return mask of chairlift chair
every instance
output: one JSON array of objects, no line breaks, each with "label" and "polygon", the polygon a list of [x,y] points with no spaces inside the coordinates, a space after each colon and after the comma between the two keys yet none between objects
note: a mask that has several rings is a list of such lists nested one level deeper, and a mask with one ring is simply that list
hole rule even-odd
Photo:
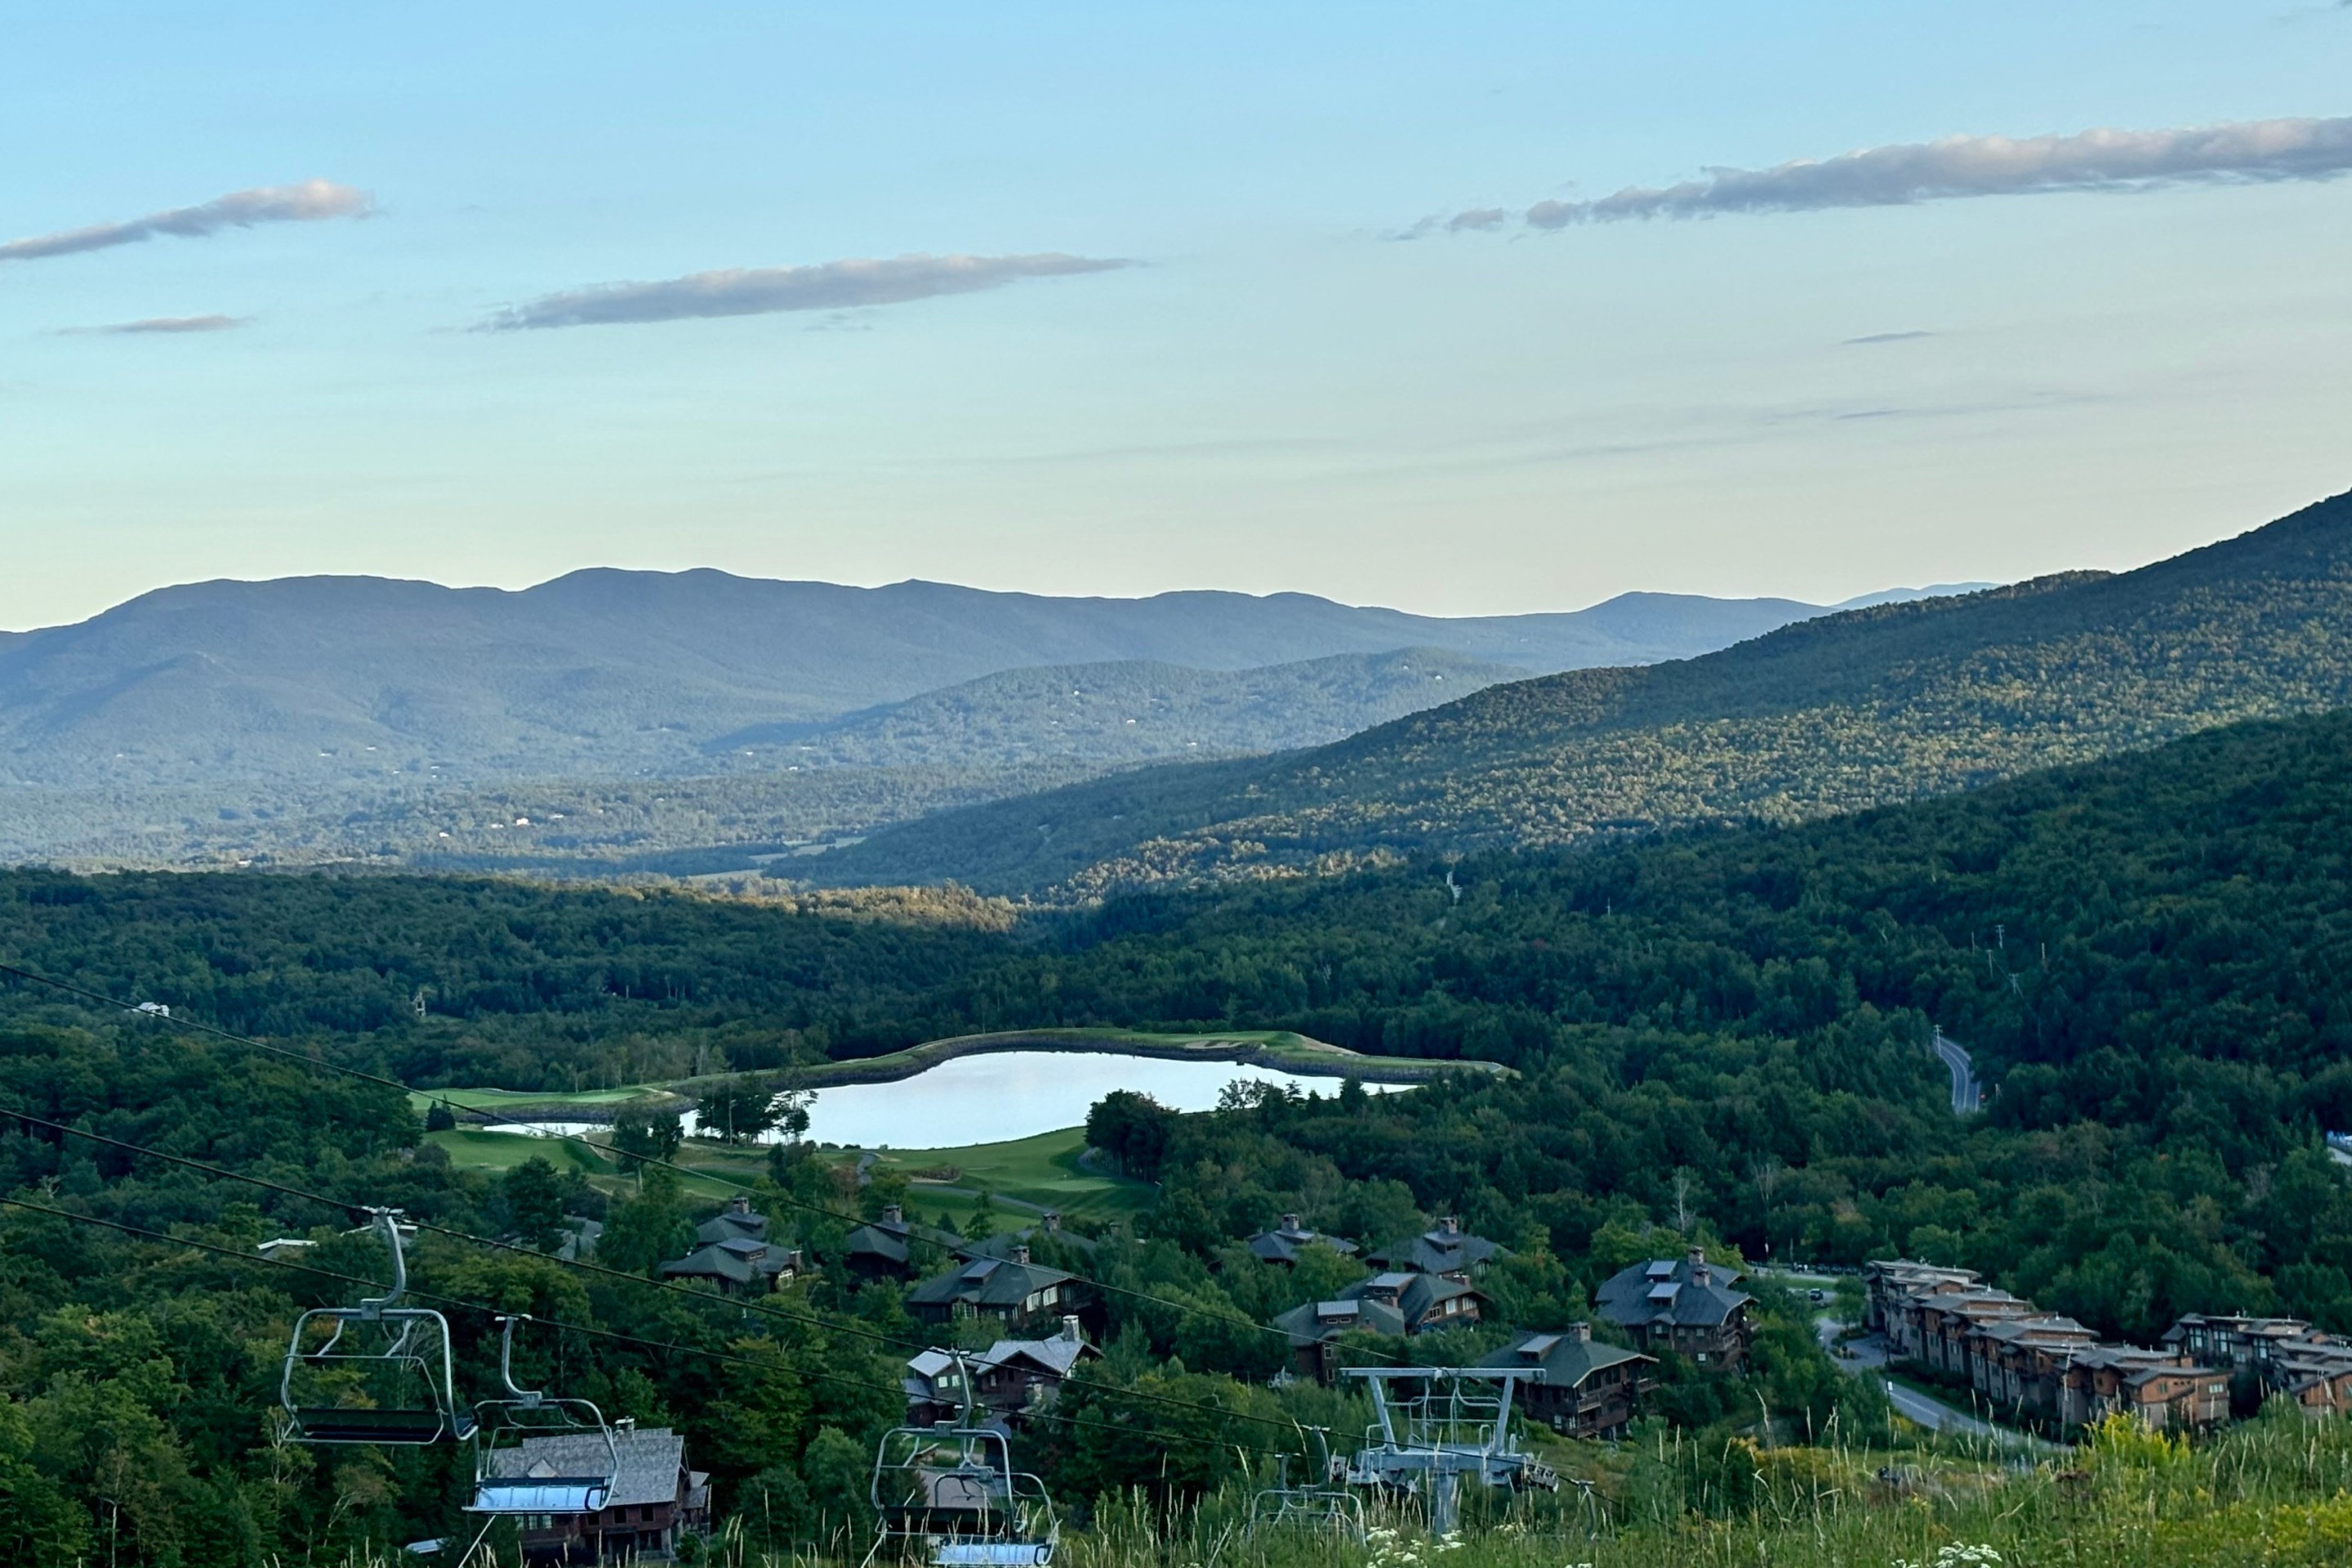
[{"label": "chairlift chair", "polygon": [[[501,1316],[500,1377],[506,1394],[476,1405],[474,1426],[477,1440],[475,1496],[465,1511],[490,1515],[595,1513],[606,1506],[618,1478],[617,1447],[611,1428],[595,1405],[584,1400],[553,1397],[516,1384],[511,1363],[515,1324],[529,1320],[527,1315]],[[554,1438],[541,1462],[525,1466],[523,1444],[533,1438]]]},{"label": "chairlift chair", "polygon": [[371,1208],[371,1227],[383,1239],[393,1258],[394,1280],[387,1293],[350,1306],[310,1309],[297,1318],[281,1370],[281,1404],[293,1438],[303,1443],[416,1447],[471,1436],[474,1419],[456,1398],[447,1322],[437,1310],[399,1305],[407,1281],[396,1209]]},{"label": "chairlift chair", "polygon": [[1326,1428],[1300,1428],[1317,1471],[1298,1486],[1288,1484],[1287,1465],[1293,1455],[1278,1455],[1276,1485],[1254,1495],[1246,1530],[1253,1536],[1284,1529],[1326,1531],[1359,1543],[1367,1538],[1366,1514],[1361,1498],[1344,1485],[1347,1466],[1330,1456]]},{"label": "chairlift chair", "polygon": [[1049,1497],[1038,1477],[1013,1468],[1008,1435],[1002,1426],[982,1422],[972,1402],[970,1367],[957,1355],[964,1405],[956,1423],[926,1427],[901,1426],[887,1433],[879,1444],[869,1493],[878,1525],[869,1563],[893,1542],[904,1552],[923,1545],[932,1568],[1045,1568],[1058,1542],[1058,1523]]}]

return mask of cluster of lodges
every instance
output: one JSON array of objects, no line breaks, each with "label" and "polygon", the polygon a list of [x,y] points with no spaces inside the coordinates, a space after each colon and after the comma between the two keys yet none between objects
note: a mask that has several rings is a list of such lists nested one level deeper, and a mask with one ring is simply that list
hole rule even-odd
[{"label": "cluster of lodges", "polygon": [[[985,1351],[927,1351],[907,1362],[902,1376],[910,1425],[955,1420],[966,1408],[1016,1427],[1049,1405],[1076,1367],[1100,1353],[1086,1338],[1086,1323],[1098,1315],[1099,1295],[1087,1279],[1046,1261],[1066,1248],[1091,1252],[1096,1243],[1063,1230],[1051,1212],[1025,1229],[974,1240],[916,1223],[894,1205],[844,1237],[844,1264],[859,1278],[904,1280],[908,1311],[929,1328],[982,1322],[1000,1335]],[[1670,1352],[1708,1370],[1738,1371],[1750,1342],[1749,1297],[1736,1289],[1740,1273],[1708,1262],[1696,1247],[1682,1257],[1637,1262],[1604,1281],[1595,1293],[1595,1314],[1621,1330],[1633,1348],[1594,1341],[1590,1323],[1521,1335],[1475,1364],[1519,1373],[1518,1397],[1527,1415],[1568,1436],[1619,1436],[1652,1387],[1659,1353]],[[1310,1247],[1361,1263],[1367,1273],[1335,1295],[1277,1315],[1272,1325],[1289,1340],[1293,1373],[1334,1382],[1344,1362],[1349,1335],[1404,1339],[1487,1321],[1493,1306],[1479,1277],[1510,1249],[1444,1216],[1423,1233],[1368,1252],[1287,1215],[1245,1244],[1263,1267],[1293,1268]],[[767,1220],[740,1194],[698,1226],[694,1249],[660,1266],[664,1278],[703,1280],[730,1294],[764,1294],[790,1282],[804,1266],[799,1250],[772,1246]],[[945,1270],[926,1273],[925,1259],[948,1261]]]},{"label": "cluster of lodges", "polygon": [[1973,1271],[1897,1258],[1865,1264],[1865,1328],[1885,1337],[1890,1356],[1962,1381],[1993,1408],[2014,1418],[2063,1428],[2091,1425],[2121,1412],[2156,1429],[2200,1429],[2230,1418],[2235,1389],[2240,1407],[2281,1394],[2315,1415],[2352,1409],[2352,1343],[2294,1319],[2189,1315],[2174,1323],[2157,1348],[2105,1342],[2081,1322],[1988,1285]]},{"label": "cluster of lodges", "polygon": [[[1594,1341],[1589,1321],[1551,1332],[1527,1332],[1473,1364],[1520,1373],[1517,1396],[1527,1415],[1565,1435],[1592,1438],[1622,1436],[1643,1395],[1655,1386],[1656,1352],[1668,1351],[1716,1370],[1735,1371],[1743,1363],[1750,1335],[1748,1295],[1734,1289],[1739,1273],[1711,1265],[1694,1248],[1683,1258],[1649,1260],[1619,1271],[1596,1290],[1596,1313],[1625,1332],[1634,1349]],[[1334,1380],[1344,1360],[1349,1334],[1410,1337],[1484,1321],[1493,1304],[1478,1282],[1486,1268],[1510,1249],[1466,1231],[1450,1215],[1421,1234],[1364,1255],[1373,1271],[1331,1299],[1306,1303],[1273,1320],[1290,1342],[1294,1372],[1327,1382]],[[1250,1252],[1270,1266],[1294,1267],[1302,1247],[1321,1245],[1351,1258],[1359,1251],[1351,1243],[1307,1230],[1296,1215],[1285,1215],[1276,1228],[1248,1239]]]}]

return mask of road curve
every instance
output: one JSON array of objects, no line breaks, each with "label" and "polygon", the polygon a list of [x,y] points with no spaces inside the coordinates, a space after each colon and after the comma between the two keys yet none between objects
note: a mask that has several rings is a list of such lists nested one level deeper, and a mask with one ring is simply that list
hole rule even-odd
[{"label": "road curve", "polygon": [[1967,1050],[1937,1028],[1932,1034],[1932,1044],[1936,1053],[1948,1068],[1951,1078],[1951,1101],[1955,1115],[1969,1115],[1981,1111],[1981,1084],[1973,1072],[1972,1059]]}]

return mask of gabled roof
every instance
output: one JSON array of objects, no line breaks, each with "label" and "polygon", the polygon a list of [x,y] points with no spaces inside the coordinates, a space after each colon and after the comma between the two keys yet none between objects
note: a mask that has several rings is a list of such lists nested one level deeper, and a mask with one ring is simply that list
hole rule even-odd
[{"label": "gabled roof", "polygon": [[[1066,1323],[1062,1332],[1041,1339],[1009,1339],[997,1341],[984,1352],[964,1353],[962,1360],[973,1374],[994,1369],[1012,1369],[1022,1363],[1056,1378],[1066,1378],[1081,1360],[1101,1354]],[[941,1374],[954,1370],[958,1360],[952,1353],[929,1348],[905,1363],[912,1377],[902,1381],[909,1395],[926,1397]]]},{"label": "gabled roof", "polygon": [[1623,1327],[1718,1327],[1728,1321],[1753,1298],[1729,1288],[1743,1277],[1738,1270],[1685,1258],[1658,1259],[1629,1266],[1602,1283],[1595,1292],[1596,1310],[1602,1317]]},{"label": "gabled roof", "polygon": [[1347,1332],[1360,1331],[1388,1337],[1402,1337],[1406,1331],[1406,1318],[1397,1308],[1383,1301],[1345,1298],[1333,1300],[1307,1303],[1274,1317],[1273,1326],[1286,1333],[1294,1346],[1306,1346],[1328,1342]]},{"label": "gabled roof", "polygon": [[1572,1333],[1528,1333],[1516,1342],[1488,1354],[1475,1364],[1478,1367],[1517,1371],[1536,1374],[1546,1386],[1577,1388],[1595,1371],[1629,1363],[1654,1363],[1655,1358],[1620,1347],[1592,1341]]},{"label": "gabled roof", "polygon": [[1081,1359],[1100,1352],[1076,1335],[1067,1332],[1041,1339],[996,1341],[977,1361],[992,1367],[1010,1367],[1018,1362],[1025,1362],[1056,1377],[1066,1377]]},{"label": "gabled roof", "polygon": [[683,1258],[662,1262],[659,1272],[666,1278],[706,1278],[725,1279],[740,1285],[772,1279],[791,1268],[791,1252],[749,1238],[740,1237],[703,1246]]},{"label": "gabled roof", "polygon": [[968,1261],[953,1270],[921,1282],[906,1298],[910,1304],[939,1305],[961,1301],[982,1306],[1020,1307],[1032,1293],[1050,1286],[1076,1282],[1076,1277],[1059,1269],[1017,1260],[983,1258]]},{"label": "gabled roof", "polygon": [[1333,1300],[1307,1304],[1278,1315],[1273,1324],[1289,1334],[1295,1343],[1318,1342],[1355,1328],[1386,1335],[1402,1335],[1428,1323],[1446,1300],[1464,1297],[1484,1300],[1483,1292],[1463,1281],[1428,1274],[1392,1271],[1354,1282]]},{"label": "gabled roof", "polygon": [[537,1471],[543,1476],[599,1476],[616,1457],[619,1466],[605,1507],[625,1507],[675,1501],[680,1479],[686,1470],[683,1437],[667,1428],[614,1429],[613,1452],[609,1457],[602,1436],[592,1432],[526,1437],[513,1447],[489,1450],[485,1457],[491,1476],[524,1479]]},{"label": "gabled roof", "polygon": [[1381,1267],[1435,1274],[1465,1272],[1482,1266],[1495,1257],[1509,1255],[1509,1249],[1500,1244],[1460,1229],[1457,1222],[1448,1219],[1414,1237],[1393,1243],[1368,1255],[1368,1260]]},{"label": "gabled roof", "polygon": [[1355,1255],[1359,1250],[1358,1245],[1340,1237],[1317,1232],[1299,1224],[1297,1215],[1285,1215],[1282,1223],[1270,1229],[1249,1237],[1245,1244],[1255,1257],[1265,1262],[1296,1263],[1301,1248],[1311,1246],[1320,1246],[1343,1257]]},{"label": "gabled roof", "polygon": [[750,1205],[730,1201],[728,1206],[694,1227],[694,1234],[702,1241],[730,1241],[738,1237],[749,1237],[756,1241],[767,1240],[767,1215]]}]

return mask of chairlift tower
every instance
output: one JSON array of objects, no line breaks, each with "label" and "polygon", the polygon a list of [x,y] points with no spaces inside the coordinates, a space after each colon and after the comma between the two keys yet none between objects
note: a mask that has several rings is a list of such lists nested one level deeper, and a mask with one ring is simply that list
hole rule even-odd
[{"label": "chairlift tower", "polygon": [[1378,1417],[1345,1473],[1347,1484],[1426,1496],[1431,1532],[1445,1536],[1459,1527],[1459,1489],[1465,1477],[1488,1489],[1557,1490],[1559,1473],[1520,1447],[1510,1420],[1516,1387],[1523,1378],[1517,1371],[1471,1368],[1361,1367],[1346,1369],[1349,1375],[1365,1379]]}]

